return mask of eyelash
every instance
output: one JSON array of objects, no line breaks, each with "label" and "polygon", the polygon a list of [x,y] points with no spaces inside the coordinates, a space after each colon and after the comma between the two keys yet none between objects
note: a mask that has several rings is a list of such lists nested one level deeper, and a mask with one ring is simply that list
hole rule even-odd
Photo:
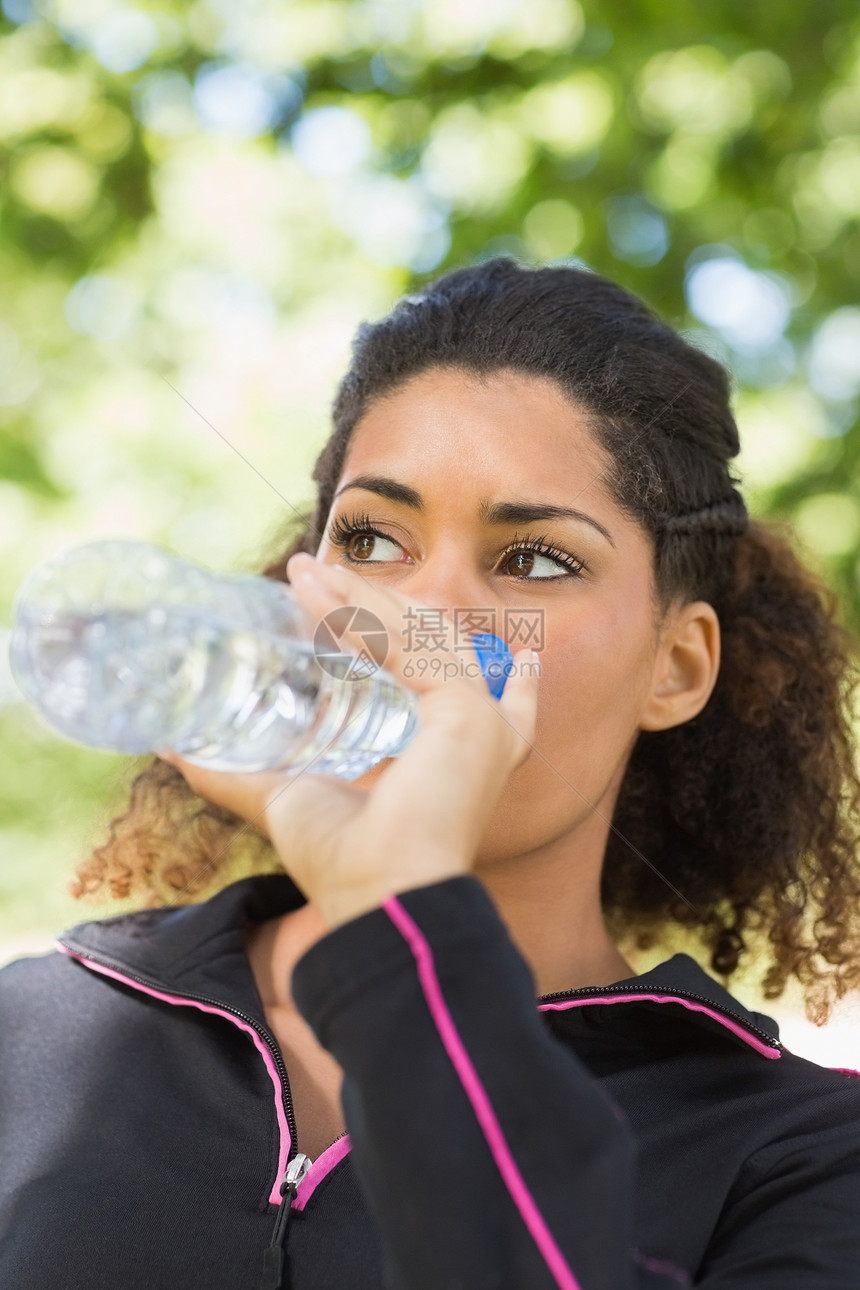
[{"label": "eyelash", "polygon": [[[500,558],[504,560],[525,550],[553,559],[569,570],[568,574],[541,578],[515,577],[515,580],[549,582],[572,576],[579,577],[589,568],[586,563],[545,542],[546,534],[536,535],[515,533],[514,538]],[[331,524],[328,536],[330,543],[343,551],[344,558],[354,564],[364,564],[370,562],[358,560],[348,554],[347,548],[354,537],[372,535],[399,545],[394,539],[374,526],[366,512],[346,518],[340,516]]]}]

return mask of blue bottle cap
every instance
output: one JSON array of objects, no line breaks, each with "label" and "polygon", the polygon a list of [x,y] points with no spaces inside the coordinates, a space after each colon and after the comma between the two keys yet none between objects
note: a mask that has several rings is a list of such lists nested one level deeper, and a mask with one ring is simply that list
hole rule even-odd
[{"label": "blue bottle cap", "polygon": [[500,698],[503,692],[508,677],[513,669],[512,655],[507,645],[501,638],[489,633],[475,633],[470,637],[478,658],[484,678],[493,697]]}]

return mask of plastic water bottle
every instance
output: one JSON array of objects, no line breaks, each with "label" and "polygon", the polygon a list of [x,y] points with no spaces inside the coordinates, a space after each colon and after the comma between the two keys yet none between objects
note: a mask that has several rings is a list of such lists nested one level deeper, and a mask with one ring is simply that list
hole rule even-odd
[{"label": "plastic water bottle", "polygon": [[[354,779],[385,758],[401,754],[418,731],[417,696],[370,660],[339,649],[324,620],[311,640],[312,623],[286,583],[247,573],[212,573],[194,562],[148,542],[108,538],[78,546],[35,568],[17,591],[9,650],[10,668],[22,695],[56,731],[75,742],[132,754],[171,748],[192,763],[222,771],[302,770]],[[513,663],[505,642],[486,632],[471,637],[491,694],[500,695]]]}]

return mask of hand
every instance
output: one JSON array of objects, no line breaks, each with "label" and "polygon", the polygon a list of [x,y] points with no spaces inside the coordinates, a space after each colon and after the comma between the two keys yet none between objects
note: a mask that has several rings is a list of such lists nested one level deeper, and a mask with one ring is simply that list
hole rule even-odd
[{"label": "hand", "polygon": [[[329,566],[302,552],[289,560],[290,590],[313,621],[343,604],[367,608],[385,624],[390,648],[384,662],[385,671],[418,694],[419,731],[404,752],[390,761],[370,788],[308,770],[291,777],[280,771],[233,773],[205,770],[168,751],[157,754],[180,770],[194,792],[255,823],[266,832],[285,868],[330,928],[378,906],[391,894],[470,872],[485,828],[509,777],[529,756],[537,720],[538,670],[528,649],[517,653],[501,699],[492,698],[474,655],[434,644],[433,650],[406,649],[405,610],[421,608],[416,602],[341,566]],[[347,632],[342,639],[344,651],[362,649],[359,634]]]}]

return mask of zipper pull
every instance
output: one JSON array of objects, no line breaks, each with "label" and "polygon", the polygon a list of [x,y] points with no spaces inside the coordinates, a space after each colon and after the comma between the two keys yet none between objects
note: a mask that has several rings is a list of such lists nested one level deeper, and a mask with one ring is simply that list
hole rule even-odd
[{"label": "zipper pull", "polygon": [[296,1156],[290,1161],[284,1174],[280,1189],[282,1201],[276,1220],[271,1243],[264,1255],[263,1275],[260,1290],[280,1290],[282,1283],[284,1259],[283,1245],[291,1210],[291,1204],[297,1192],[298,1187],[313,1162],[306,1154],[297,1152]]}]

